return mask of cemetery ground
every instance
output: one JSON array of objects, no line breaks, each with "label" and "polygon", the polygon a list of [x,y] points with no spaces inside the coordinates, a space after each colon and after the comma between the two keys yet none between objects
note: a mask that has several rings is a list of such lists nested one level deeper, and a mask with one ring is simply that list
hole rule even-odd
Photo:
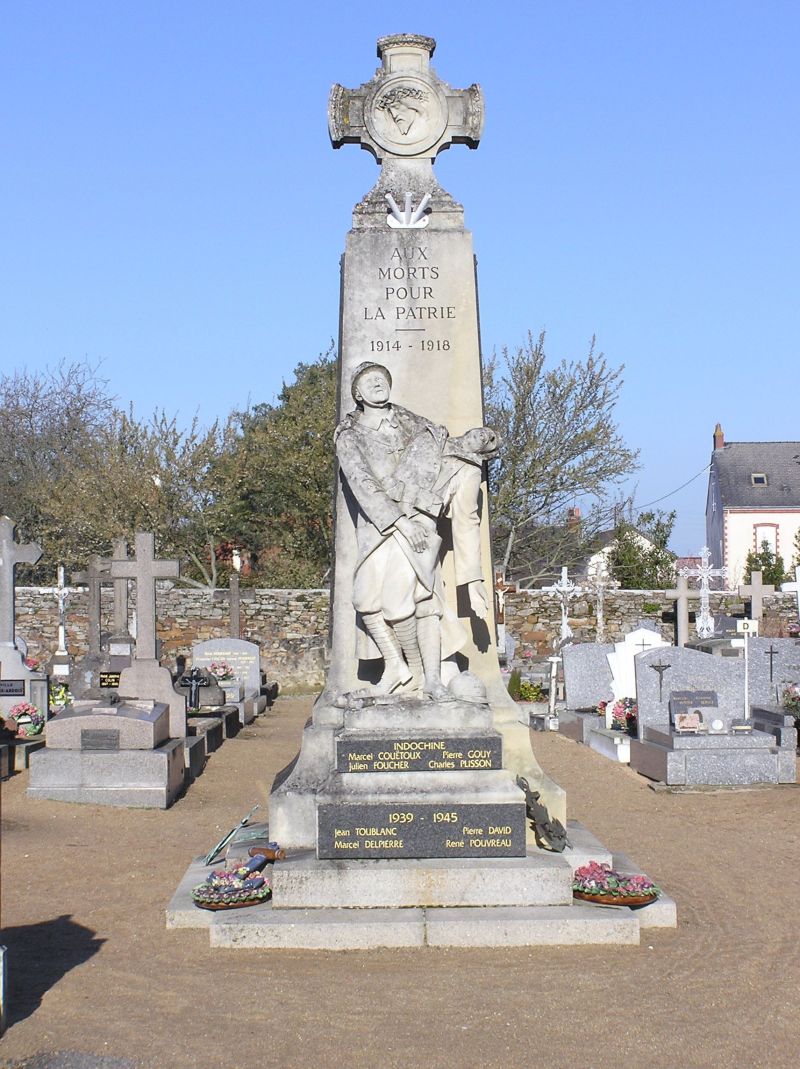
[{"label": "cemetery ground", "polygon": [[483,1067],[509,1064],[582,1069],[620,1062],[632,1067],[786,1067],[798,1064],[797,993],[800,988],[796,901],[800,860],[799,791],[792,786],[685,793],[656,793],[635,773],[553,732],[533,735],[540,764],[568,791],[570,815],[588,825],[608,847],[627,853],[678,901],[679,929],[644,931],[639,947],[390,950],[349,952],[211,950],[206,930],[165,930],[164,910],[191,857],[203,854],[259,800],[265,805],[273,774],[295,754],[311,698],[286,698],[211,756],[206,772],[169,811],[129,810],[27,800],[25,772],[2,784],[3,941],[10,949],[10,1028],[0,1044],[0,1067],[19,1066],[38,1052],[79,1051],[150,1069],[225,1066]]}]

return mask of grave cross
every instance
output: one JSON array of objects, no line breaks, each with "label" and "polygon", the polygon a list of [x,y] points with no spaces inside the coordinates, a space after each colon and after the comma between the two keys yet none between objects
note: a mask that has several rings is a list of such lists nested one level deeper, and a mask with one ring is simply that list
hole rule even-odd
[{"label": "grave cross", "polygon": [[571,598],[580,596],[583,592],[583,588],[578,586],[568,578],[568,569],[565,565],[561,570],[561,577],[557,583],[542,588],[543,592],[559,599],[561,610],[561,626],[560,633],[561,645],[573,637],[573,633],[568,622],[568,616],[569,602]]},{"label": "grave cross", "polygon": [[15,647],[15,611],[14,574],[16,565],[20,563],[36,564],[42,554],[41,547],[35,543],[22,544],[14,542],[15,522],[3,515],[0,519],[0,645]]},{"label": "grave cross", "polygon": [[71,594],[80,592],[79,588],[66,586],[64,580],[64,566],[59,564],[57,570],[57,585],[53,587],[43,587],[39,589],[41,593],[54,595],[58,603],[59,620],[58,629],[58,648],[55,656],[67,657],[68,653],[66,646],[66,602]]},{"label": "grave cross", "polygon": [[156,660],[156,580],[179,576],[179,562],[174,560],[156,560],[154,556],[154,534],[150,532],[137,532],[135,538],[135,560],[111,560],[111,574],[115,578],[135,579],[137,587],[137,623],[136,660]]},{"label": "grave cross", "polygon": [[738,595],[742,598],[749,598],[751,602],[750,618],[761,621],[763,614],[763,595],[774,593],[774,585],[763,585],[762,580],[762,572],[754,569],[751,573],[751,584],[743,584],[738,586]]},{"label": "grave cross", "polygon": [[710,562],[710,549],[705,545],[701,551],[701,563],[699,567],[692,569],[681,569],[681,576],[699,578],[700,582],[700,611],[696,624],[696,630],[699,638],[707,638],[712,636],[714,632],[714,619],[710,612],[709,599],[710,581],[714,578],[726,576],[726,568],[712,568]]},{"label": "grave cross", "polygon": [[778,651],[771,644],[768,650],[765,651],[765,655],[769,658],[770,665],[769,667],[770,675],[769,680],[771,685],[773,682],[774,658]]},{"label": "grave cross", "polygon": [[589,589],[595,594],[596,637],[595,641],[599,644],[604,643],[605,633],[604,604],[604,598],[606,590],[618,587],[619,583],[615,580],[610,579],[606,560],[602,557],[597,565],[596,569],[589,579]]},{"label": "grave cross", "polygon": [[[465,143],[471,148],[477,148],[483,126],[483,94],[475,84],[464,90],[454,89],[440,79],[429,64],[437,43],[432,38],[415,34],[397,34],[380,38],[377,46],[382,65],[371,80],[355,89],[347,89],[339,84],[333,86],[329,100],[329,133],[335,149],[352,142],[371,152],[378,161],[414,161],[417,167],[403,168],[407,174],[419,166],[418,161],[426,161],[428,173],[431,163],[438,153],[455,143]],[[413,212],[405,225],[414,226]]]},{"label": "grave cross", "polygon": [[650,664],[651,668],[659,674],[659,703],[662,703],[663,680],[663,676],[666,671],[671,669],[672,665],[663,663],[659,658],[659,662]]},{"label": "grave cross", "polygon": [[200,688],[210,686],[210,682],[203,674],[199,668],[194,667],[189,674],[181,677],[180,682],[180,686],[189,688],[188,702],[191,709],[196,710],[200,708],[199,693]]},{"label": "grave cross", "polygon": [[702,593],[698,590],[690,590],[687,576],[683,572],[678,576],[676,589],[665,590],[665,596],[676,601],[677,636],[677,646],[684,647],[689,638],[689,599],[699,599]]},{"label": "grave cross", "polygon": [[[126,638],[128,634],[128,578],[120,576],[114,578],[114,585],[113,634],[115,638]],[[128,548],[126,539],[118,538],[113,541],[113,560],[125,563],[128,559]]]},{"label": "grave cross", "polygon": [[101,649],[101,621],[102,599],[101,583],[110,577],[110,562],[104,559],[98,554],[93,554],[89,556],[87,568],[83,571],[72,573],[72,582],[88,586],[88,644],[90,656],[99,656]]}]

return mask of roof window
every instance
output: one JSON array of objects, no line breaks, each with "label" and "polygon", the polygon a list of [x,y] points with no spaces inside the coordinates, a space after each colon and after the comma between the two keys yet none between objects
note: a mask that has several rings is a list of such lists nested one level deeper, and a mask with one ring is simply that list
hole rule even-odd
[{"label": "roof window", "polygon": [[767,478],[766,474],[762,473],[752,473],[751,478],[752,485],[757,486],[767,486]]}]

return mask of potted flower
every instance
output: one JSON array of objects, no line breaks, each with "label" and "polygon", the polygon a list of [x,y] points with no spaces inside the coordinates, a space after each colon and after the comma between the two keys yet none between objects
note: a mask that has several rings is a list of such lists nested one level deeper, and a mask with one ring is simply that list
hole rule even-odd
[{"label": "potted flower", "polygon": [[20,738],[26,738],[42,734],[45,722],[45,717],[36,706],[23,700],[10,708],[6,721],[7,726],[16,728],[16,735]]},{"label": "potted flower", "polygon": [[782,705],[784,708],[794,715],[798,727],[800,728],[800,684],[796,683],[784,683],[781,695]]},{"label": "potted flower", "polygon": [[635,699],[627,697],[615,701],[611,709],[611,730],[621,731],[633,736],[637,735],[638,713],[638,707]]},{"label": "potted flower", "polygon": [[30,671],[38,673],[42,671],[42,661],[38,658],[32,655],[29,655],[24,658],[24,664]]},{"label": "potted flower", "polygon": [[212,673],[216,678],[218,682],[223,682],[232,679],[234,675],[232,667],[224,660],[212,661],[208,666],[208,671]]},{"label": "potted flower", "polygon": [[49,710],[51,715],[56,715],[57,713],[73,703],[73,696],[66,683],[55,683],[50,687],[49,696]]},{"label": "potted flower", "polygon": [[652,903],[662,893],[660,888],[643,874],[622,874],[614,871],[609,864],[590,861],[587,865],[577,868],[574,873],[572,888],[574,898],[601,904],[612,905],[638,906]]}]

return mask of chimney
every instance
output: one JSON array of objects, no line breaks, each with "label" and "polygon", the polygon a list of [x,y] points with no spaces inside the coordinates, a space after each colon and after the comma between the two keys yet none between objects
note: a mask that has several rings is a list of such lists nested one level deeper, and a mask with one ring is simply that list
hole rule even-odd
[{"label": "chimney", "polygon": [[715,428],[713,438],[713,447],[715,451],[724,448],[724,434],[720,423],[718,422]]},{"label": "chimney", "polygon": [[568,508],[567,512],[566,525],[569,530],[579,528],[581,520],[580,513],[580,508],[576,506]]}]

